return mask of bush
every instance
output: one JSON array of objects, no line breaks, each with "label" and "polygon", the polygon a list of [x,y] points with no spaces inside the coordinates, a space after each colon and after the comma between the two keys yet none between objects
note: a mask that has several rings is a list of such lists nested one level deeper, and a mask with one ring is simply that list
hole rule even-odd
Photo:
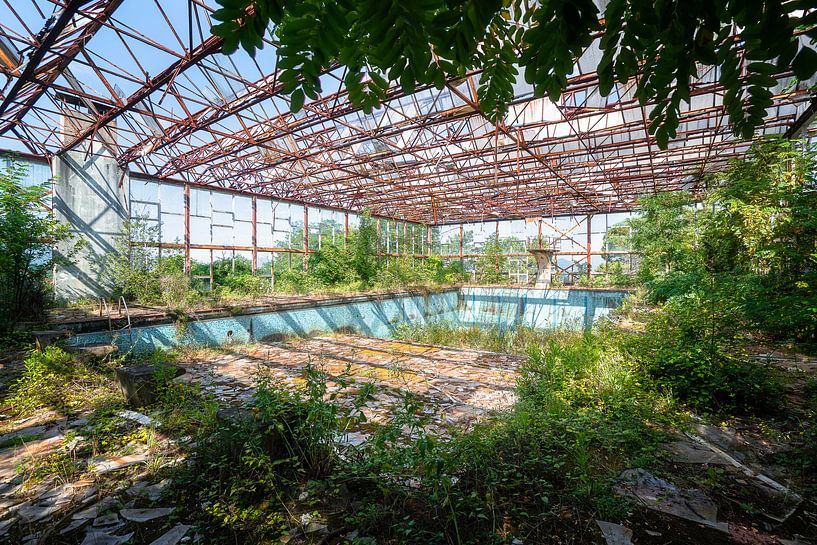
[{"label": "bush", "polygon": [[234,272],[230,271],[223,279],[221,284],[218,289],[219,295],[223,297],[240,297],[257,296],[264,292],[263,280],[261,277],[245,272]]},{"label": "bush", "polygon": [[[657,448],[663,436],[654,429],[676,417],[671,405],[645,388],[650,383],[619,348],[616,336],[606,330],[597,335],[559,332],[539,347],[532,348],[519,382],[519,401],[512,410],[441,443],[423,433],[422,408],[406,399],[394,422],[364,446],[364,456],[355,457],[336,478],[368,507],[351,515],[351,524],[382,542],[437,544],[457,543],[466,544],[507,543],[520,536],[532,543],[559,541],[556,536],[567,530],[562,519],[568,510],[572,517],[613,517],[622,515],[621,503],[612,496],[610,484],[622,468],[645,463]],[[403,443],[394,440],[394,427],[416,435],[414,441]]]},{"label": "bush", "polygon": [[745,359],[739,349],[739,334],[742,324],[734,307],[730,308],[725,301],[704,298],[696,294],[671,299],[649,322],[645,334],[631,339],[631,351],[661,388],[697,410],[707,412],[761,412],[774,410],[779,403],[780,387],[765,367]]},{"label": "bush", "polygon": [[360,281],[361,277],[355,267],[356,256],[353,248],[343,246],[330,243],[326,243],[315,253],[309,256],[309,273],[319,283],[324,286],[342,285],[354,283]]},{"label": "bush", "polygon": [[302,270],[293,268],[276,271],[275,278],[275,287],[276,291],[301,294],[306,293],[315,287],[314,283],[308,273]]},{"label": "bush", "polygon": [[230,419],[223,419],[215,430],[204,429],[196,447],[195,464],[188,477],[190,485],[184,487],[184,494],[191,494],[196,505],[203,505],[212,520],[210,528],[222,528],[228,532],[232,541],[256,543],[279,537],[295,522],[288,510],[289,502],[297,498],[299,484],[304,480],[325,477],[338,461],[336,445],[339,438],[339,423],[351,421],[370,397],[360,394],[350,409],[340,409],[338,405],[326,400],[334,397],[327,394],[328,375],[308,366],[305,384],[300,388],[278,387],[270,381],[262,379],[254,395],[250,409]]},{"label": "bush", "polygon": [[91,403],[100,403],[111,398],[112,392],[111,384],[112,378],[110,370],[77,361],[74,357],[57,346],[51,345],[42,352],[33,351],[25,360],[23,373],[11,388],[10,393],[5,402],[15,414],[21,415],[28,414],[42,408],[50,408],[64,414],[70,413]]},{"label": "bush", "polygon": [[[10,165],[0,172],[0,329],[8,330],[23,320],[39,320],[44,318],[45,309],[50,299],[50,287],[47,281],[54,264],[58,262],[67,262],[75,251],[79,250],[79,244],[71,244],[72,237],[67,226],[56,221],[52,214],[46,211],[50,208],[47,198],[50,188],[44,185],[38,185],[26,187],[23,182],[27,167],[12,160]],[[52,251],[53,246],[61,244],[61,253]]]}]

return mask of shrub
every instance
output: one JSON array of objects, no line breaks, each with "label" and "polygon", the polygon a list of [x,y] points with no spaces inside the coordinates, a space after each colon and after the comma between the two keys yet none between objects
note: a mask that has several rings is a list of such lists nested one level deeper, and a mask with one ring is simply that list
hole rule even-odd
[{"label": "shrub", "polygon": [[649,321],[645,334],[631,339],[632,352],[660,387],[681,401],[700,411],[752,412],[773,410],[779,402],[780,387],[765,367],[741,357],[738,340],[741,324],[734,307],[730,308],[724,300],[706,299],[694,293],[672,299]]},{"label": "shrub", "polygon": [[[0,329],[7,330],[22,320],[42,320],[50,295],[47,280],[54,264],[58,262],[67,262],[80,245],[71,243],[72,237],[67,226],[58,222],[47,210],[49,189],[46,185],[24,186],[23,181],[27,167],[12,160],[10,165],[0,172]],[[52,252],[52,246],[60,244],[62,252]]]},{"label": "shrub", "polygon": [[320,249],[309,257],[309,273],[319,284],[326,286],[350,284],[359,281],[361,277],[355,267],[355,253],[353,248],[325,242]]},{"label": "shrub", "polygon": [[314,287],[314,283],[308,273],[300,269],[293,268],[291,269],[285,269],[280,271],[276,271],[275,280],[275,290],[288,293],[297,293],[299,294],[306,293]]},{"label": "shrub", "polygon": [[234,272],[230,271],[223,279],[221,284],[218,289],[219,295],[226,297],[243,297],[260,295],[264,291],[263,286],[263,278],[246,272]]},{"label": "shrub", "polygon": [[62,413],[70,413],[91,403],[96,404],[109,400],[113,397],[112,379],[110,371],[91,364],[76,361],[74,357],[57,346],[51,345],[42,352],[33,351],[25,360],[23,373],[11,388],[10,393],[5,402],[13,412],[20,415],[27,414],[42,408],[50,408]]},{"label": "shrub", "polygon": [[[551,542],[564,528],[562,517],[568,509],[572,516],[590,513],[595,517],[621,516],[623,510],[610,491],[610,483],[622,468],[644,463],[657,448],[663,436],[654,429],[675,417],[672,406],[646,388],[650,383],[619,348],[616,336],[606,331],[598,335],[560,332],[540,347],[532,348],[519,383],[519,401],[513,409],[446,441],[438,441],[423,432],[422,407],[406,398],[393,423],[364,445],[364,456],[354,457],[336,478],[369,508],[352,514],[351,523],[365,533],[381,537],[378,542],[429,544],[457,543],[466,544],[507,543],[520,536],[531,542]],[[413,442],[394,441],[394,427],[414,435]]]}]

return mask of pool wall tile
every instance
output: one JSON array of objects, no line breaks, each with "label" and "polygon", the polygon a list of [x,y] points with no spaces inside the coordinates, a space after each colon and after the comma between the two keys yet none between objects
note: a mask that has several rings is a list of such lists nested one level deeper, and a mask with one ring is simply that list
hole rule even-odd
[{"label": "pool wall tile", "polygon": [[218,346],[230,343],[247,343],[285,335],[304,336],[341,330],[374,337],[390,338],[399,324],[444,321],[461,325],[495,326],[504,328],[522,324],[537,328],[569,327],[586,328],[618,306],[625,296],[626,292],[562,289],[543,290],[539,289],[479,287],[465,287],[432,293],[404,295],[350,302],[321,301],[313,305],[249,315],[189,321],[184,327],[169,324],[139,327],[118,332],[105,331],[79,334],[70,338],[67,344],[77,346],[114,343],[123,351],[145,352],[155,349],[168,349],[179,345]]}]

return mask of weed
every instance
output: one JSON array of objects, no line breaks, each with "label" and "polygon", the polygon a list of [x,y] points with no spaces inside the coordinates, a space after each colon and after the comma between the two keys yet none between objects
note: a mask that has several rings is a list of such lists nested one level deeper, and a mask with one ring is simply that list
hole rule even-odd
[{"label": "weed", "polygon": [[107,403],[115,394],[111,370],[97,362],[86,363],[78,361],[70,354],[53,344],[43,352],[31,352],[24,362],[25,369],[11,389],[5,403],[15,415],[26,415],[42,408],[51,408],[65,414],[76,411],[81,408]]}]

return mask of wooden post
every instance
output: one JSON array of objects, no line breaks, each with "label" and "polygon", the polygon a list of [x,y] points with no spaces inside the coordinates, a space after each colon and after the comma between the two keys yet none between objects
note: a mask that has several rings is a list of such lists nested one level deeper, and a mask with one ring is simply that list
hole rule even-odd
[{"label": "wooden post", "polygon": [[309,245],[309,239],[308,216],[308,205],[303,205],[304,213],[304,218],[303,233],[304,237],[303,246],[303,265],[304,271],[308,271]]},{"label": "wooden post", "polygon": [[190,221],[190,186],[186,182],[184,185],[184,273],[189,276],[191,273],[191,250]]},{"label": "wooden post", "polygon": [[426,225],[426,250],[425,252],[427,257],[430,257],[432,253],[432,230],[430,225]]},{"label": "wooden post", "polygon": [[254,194],[251,199],[252,208],[251,219],[252,248],[252,273],[256,275],[257,269],[257,198]]}]

